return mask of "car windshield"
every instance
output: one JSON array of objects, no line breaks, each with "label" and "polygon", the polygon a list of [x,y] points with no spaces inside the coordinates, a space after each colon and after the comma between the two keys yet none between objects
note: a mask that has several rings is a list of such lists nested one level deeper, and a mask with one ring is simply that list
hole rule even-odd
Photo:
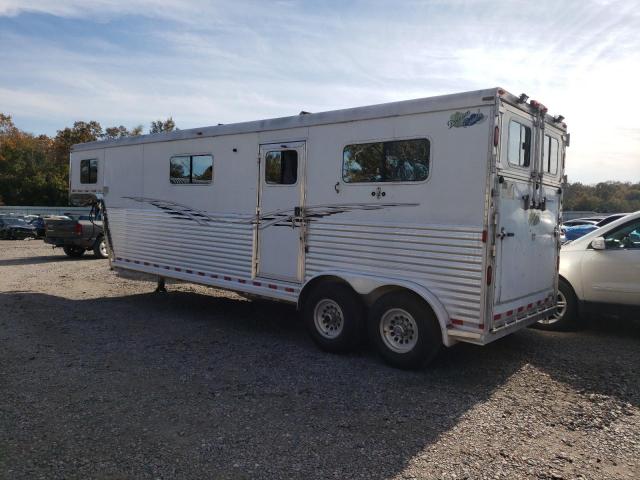
[{"label": "car windshield", "polygon": [[604,220],[599,221],[596,225],[600,227],[608,224],[625,216],[627,214],[619,214],[615,215],[612,215],[603,219]]}]

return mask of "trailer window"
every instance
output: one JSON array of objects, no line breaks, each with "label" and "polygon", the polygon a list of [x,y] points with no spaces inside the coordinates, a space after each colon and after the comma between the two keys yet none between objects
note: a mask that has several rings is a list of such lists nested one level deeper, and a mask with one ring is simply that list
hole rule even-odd
[{"label": "trailer window", "polygon": [[545,172],[553,174],[557,174],[558,160],[559,144],[557,139],[552,137],[548,135],[545,135],[544,147],[543,168]]},{"label": "trailer window", "polygon": [[180,156],[175,156],[170,159],[170,183],[175,184],[211,184],[213,175],[213,155],[182,155]]},{"label": "trailer window", "polygon": [[97,183],[98,169],[98,163],[97,159],[89,159],[85,160],[81,160],[80,165],[80,183],[85,184],[93,184]]},{"label": "trailer window", "polygon": [[509,126],[508,149],[508,162],[513,165],[521,167],[530,167],[531,139],[531,128],[513,120],[512,119]]},{"label": "trailer window", "polygon": [[426,180],[429,174],[430,162],[430,143],[428,139],[417,139],[347,145],[343,151],[342,177],[344,182],[349,183],[392,182],[410,182]]},{"label": "trailer window", "polygon": [[289,185],[297,183],[298,154],[296,150],[283,150],[279,151],[270,151],[265,154],[265,179],[266,183],[271,184]]}]

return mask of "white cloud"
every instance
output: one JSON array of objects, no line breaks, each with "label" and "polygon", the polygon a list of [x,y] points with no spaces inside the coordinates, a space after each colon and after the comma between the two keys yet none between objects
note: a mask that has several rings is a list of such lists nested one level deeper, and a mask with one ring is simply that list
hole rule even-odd
[{"label": "white cloud", "polygon": [[[567,172],[572,180],[640,179],[640,139],[628,129],[638,128],[640,104],[634,89],[640,66],[640,13],[631,1],[551,1],[500,3],[486,1],[386,2],[325,3],[317,2],[210,2],[157,0],[103,1],[59,0],[55,2],[31,0],[0,0],[0,16],[18,22],[29,13],[46,14],[93,26],[92,32],[73,43],[75,33],[63,32],[53,38],[0,30],[0,41],[8,47],[0,50],[0,62],[13,68],[0,73],[0,104],[18,120],[46,115],[61,126],[79,118],[95,118],[106,124],[136,124],[172,114],[181,128],[294,114],[301,109],[315,111],[376,103],[500,85],[517,94],[524,91],[566,117],[573,136]],[[128,30],[121,38],[109,30],[121,20],[140,27],[132,41]]]}]

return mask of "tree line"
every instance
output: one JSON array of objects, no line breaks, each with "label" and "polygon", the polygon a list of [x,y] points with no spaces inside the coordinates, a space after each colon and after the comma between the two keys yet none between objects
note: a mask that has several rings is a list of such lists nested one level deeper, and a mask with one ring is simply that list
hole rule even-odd
[{"label": "tree line", "polygon": [[[142,135],[144,126],[140,125],[129,129],[122,125],[104,128],[96,121],[77,121],[73,126],[58,130],[55,136],[36,135],[20,130],[14,125],[11,116],[0,113],[0,204],[15,205],[64,206],[68,204],[68,179],[69,157],[71,146],[78,143]],[[640,210],[640,183],[606,181],[593,185],[587,185],[577,182],[564,185],[564,209],[603,212],[630,212]],[[165,120],[157,120],[150,123],[149,134],[176,131],[175,121],[170,117]]]},{"label": "tree line", "polygon": [[578,182],[569,184],[565,186],[564,194],[563,209],[567,211],[592,211],[606,213],[613,213],[632,212],[640,210],[640,183],[606,181],[598,183],[594,185],[586,185]]},{"label": "tree line", "polygon": [[[73,144],[102,140],[143,135],[143,125],[129,129],[122,125],[104,128],[96,121],[77,121],[71,126],[57,131],[56,136],[36,135],[17,129],[11,116],[0,113],[0,205],[19,205],[64,206],[68,204],[68,182],[70,150]],[[175,121],[170,117],[165,120],[157,120],[150,123],[149,134],[176,131]]]}]

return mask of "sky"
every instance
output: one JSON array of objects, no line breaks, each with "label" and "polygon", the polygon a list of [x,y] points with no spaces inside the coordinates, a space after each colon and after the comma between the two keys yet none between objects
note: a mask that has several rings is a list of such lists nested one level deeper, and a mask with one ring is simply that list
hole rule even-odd
[{"label": "sky", "polygon": [[0,112],[11,115],[19,128],[30,132],[52,134],[77,120],[98,120],[104,127],[118,125],[133,126],[172,116],[180,129],[299,114],[301,110],[316,112],[501,86],[515,95],[524,92],[548,106],[549,113],[564,115],[572,140],[566,156],[569,181],[592,183],[607,180],[640,182],[640,0],[545,0],[321,1],[69,0],[0,0]]}]

